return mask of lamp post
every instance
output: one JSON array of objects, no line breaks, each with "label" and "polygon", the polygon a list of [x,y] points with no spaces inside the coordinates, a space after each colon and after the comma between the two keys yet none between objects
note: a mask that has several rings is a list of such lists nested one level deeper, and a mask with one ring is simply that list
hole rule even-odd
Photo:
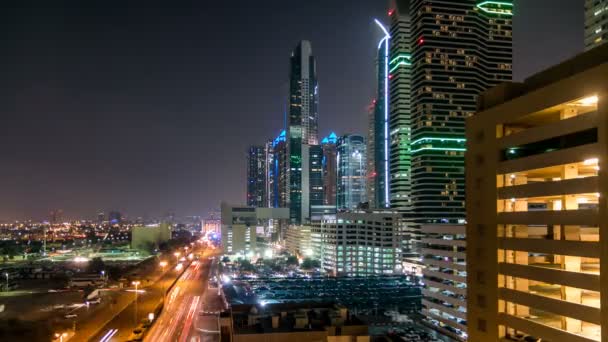
[{"label": "lamp post", "polygon": [[137,324],[138,310],[138,286],[140,283],[140,281],[133,281],[132,283],[135,287],[135,324]]},{"label": "lamp post", "polygon": [[6,278],[6,290],[8,293],[9,289],[9,276],[8,272],[5,272],[4,274]]}]

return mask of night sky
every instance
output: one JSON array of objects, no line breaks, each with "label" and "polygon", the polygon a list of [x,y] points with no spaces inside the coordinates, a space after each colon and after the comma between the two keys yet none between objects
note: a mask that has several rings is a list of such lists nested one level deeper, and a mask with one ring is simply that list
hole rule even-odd
[{"label": "night sky", "polygon": [[[0,141],[0,221],[29,218],[45,219],[51,209],[63,209],[66,218],[93,218],[96,212],[119,209],[130,217],[143,216],[154,217],[173,210],[178,216],[203,215],[219,206],[220,199],[242,204],[245,197],[245,153],[247,146],[275,136],[282,127],[287,88],[288,56],[299,39],[310,39],[318,61],[321,133],[366,133],[366,107],[374,95],[374,52],[379,33],[372,23],[374,16],[386,21],[386,0],[231,1],[92,1],[44,1],[3,1],[0,7],[0,32],[2,51],[0,58],[0,99],[2,115]],[[583,50],[583,0],[520,0],[516,2],[514,68],[516,81]]]}]

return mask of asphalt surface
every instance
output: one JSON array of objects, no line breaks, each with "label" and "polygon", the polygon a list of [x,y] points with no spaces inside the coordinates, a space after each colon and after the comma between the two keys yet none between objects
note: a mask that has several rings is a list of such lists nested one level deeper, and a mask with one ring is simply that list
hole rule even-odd
[{"label": "asphalt surface", "polygon": [[198,263],[192,265],[180,278],[167,296],[163,311],[146,336],[145,341],[153,342],[160,341],[195,342],[203,341],[208,342],[219,342],[218,325],[218,313],[223,307],[222,301],[216,289],[208,288],[210,275],[215,274],[217,267],[217,258],[211,259],[206,253]]},{"label": "asphalt surface", "polygon": [[162,277],[148,286],[139,286],[136,293],[134,287],[122,290],[122,301],[115,304],[115,310],[108,312],[104,312],[99,317],[87,322],[87,327],[77,326],[77,335],[69,341],[85,342],[86,341],[127,341],[135,328],[156,309],[163,299],[163,295],[183,270],[180,271],[176,270],[174,265],[170,266]]}]

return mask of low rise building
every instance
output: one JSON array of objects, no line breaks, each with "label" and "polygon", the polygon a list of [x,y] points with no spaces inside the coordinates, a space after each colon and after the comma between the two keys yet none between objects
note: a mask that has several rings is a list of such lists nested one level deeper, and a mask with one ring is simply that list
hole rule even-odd
[{"label": "low rise building", "polygon": [[[289,208],[258,208],[243,206],[235,206],[225,203],[221,203],[221,238],[225,254],[238,255],[252,255],[258,253],[264,253],[259,249],[260,245],[264,248],[275,242],[278,242],[284,239],[284,233],[289,217]],[[257,240],[261,240],[259,244]]]},{"label": "low rise building", "polygon": [[293,225],[287,228],[286,232],[285,247],[288,252],[294,255],[302,257],[309,257],[314,258],[315,256],[314,251],[312,246],[311,235],[312,230],[311,226],[303,225],[299,226]]},{"label": "low rise building", "polygon": [[261,342],[265,341],[282,342],[325,342],[329,341],[352,342],[369,342],[370,338],[367,326],[355,316],[351,315],[345,307],[330,304],[303,305],[299,304],[263,304],[258,305],[233,305],[229,319],[220,320],[222,335],[229,334],[232,342]]},{"label": "low rise building", "polygon": [[391,212],[347,212],[320,217],[312,222],[311,238],[314,256],[320,260],[323,268],[334,275],[359,276],[366,276],[386,274],[394,274],[400,267],[400,253],[398,234],[400,218],[399,214]]}]

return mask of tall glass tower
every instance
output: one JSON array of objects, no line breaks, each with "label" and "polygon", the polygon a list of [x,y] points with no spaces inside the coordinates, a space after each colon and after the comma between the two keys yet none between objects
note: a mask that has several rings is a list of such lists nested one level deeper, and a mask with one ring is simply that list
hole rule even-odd
[{"label": "tall glass tower", "polygon": [[337,174],[337,210],[344,211],[357,209],[358,205],[367,201],[366,194],[366,167],[367,163],[366,159],[367,155],[366,151],[367,147],[365,137],[358,135],[344,135],[338,139],[337,148],[337,163],[338,167]]},{"label": "tall glass tower", "polygon": [[323,183],[323,195],[324,193],[323,205],[332,206],[336,206],[337,180],[337,135],[333,132],[322,140],[322,150],[323,154],[322,159]]},{"label": "tall glass tower", "polygon": [[267,203],[268,199],[266,179],[267,165],[267,156],[265,146],[250,146],[247,156],[247,205],[251,207],[265,207]]},{"label": "tall glass tower", "polygon": [[588,50],[600,45],[608,41],[608,0],[585,0],[585,49]]},{"label": "tall glass tower", "polygon": [[[403,205],[411,205],[414,222],[418,224],[431,223],[463,223],[465,218],[464,154],[465,150],[465,118],[475,114],[479,93],[512,78],[512,24],[513,6],[512,1],[461,0],[457,1],[397,0],[396,5],[389,13],[391,17],[393,49],[391,49],[391,93],[399,93],[403,88],[398,80],[402,72],[407,72],[411,81],[410,106],[392,108],[392,118],[404,118],[391,127],[392,132],[402,128],[407,131],[398,133],[400,142],[409,145],[407,152],[411,159],[411,171],[408,175],[395,171],[390,175],[394,178],[408,177],[411,184],[410,194]],[[403,19],[409,13],[411,26]],[[411,111],[408,116],[406,107]]]},{"label": "tall glass tower", "polygon": [[411,196],[411,96],[412,71],[411,66],[411,45],[409,7],[408,1],[398,1],[393,9],[389,11],[391,41],[390,50],[388,83],[390,91],[390,181],[390,203],[392,208],[402,211],[410,211],[412,207]]},{"label": "tall glass tower", "polygon": [[374,159],[372,164],[375,168],[371,174],[371,181],[373,181],[373,194],[374,198],[370,199],[370,207],[375,208],[390,208],[390,160],[389,151],[390,147],[389,134],[390,117],[389,102],[390,95],[389,90],[389,58],[391,37],[386,27],[376,19],[376,23],[384,35],[378,43],[377,68],[377,96],[374,102],[374,124],[372,129],[373,133],[372,140],[373,138],[373,155],[369,157]]},{"label": "tall glass tower", "polygon": [[290,65],[287,134],[288,148],[288,157],[287,161],[289,196],[288,203],[290,210],[290,223],[295,224],[301,224],[305,219],[310,207],[309,180],[310,175],[304,172],[302,168],[309,169],[308,165],[303,165],[303,154],[306,149],[302,145],[318,145],[318,85],[316,71],[316,61],[309,41],[303,40],[297,46],[292,53],[290,60]]}]

